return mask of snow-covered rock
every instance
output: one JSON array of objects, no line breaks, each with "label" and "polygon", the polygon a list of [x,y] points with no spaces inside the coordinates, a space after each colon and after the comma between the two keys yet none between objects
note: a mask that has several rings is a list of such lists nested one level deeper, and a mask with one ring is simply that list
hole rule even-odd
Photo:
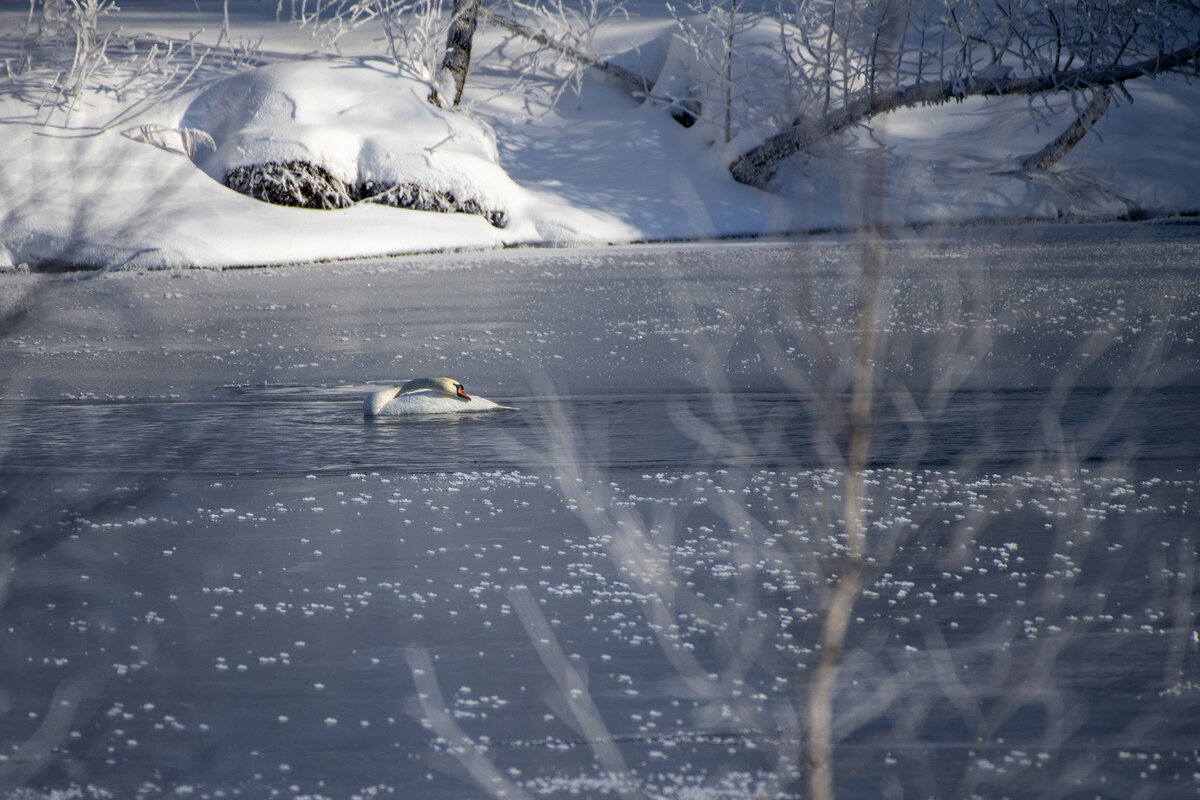
[{"label": "snow-covered rock", "polygon": [[239,169],[296,163],[316,165],[350,189],[352,202],[360,187],[421,187],[427,192],[502,214],[519,199],[522,190],[500,167],[493,133],[487,126],[465,113],[439,109],[427,101],[428,87],[373,62],[333,63],[324,60],[276,65],[249,70],[221,81],[197,97],[182,117],[182,127],[208,133],[216,149],[198,148],[192,159],[211,177],[227,185]]}]

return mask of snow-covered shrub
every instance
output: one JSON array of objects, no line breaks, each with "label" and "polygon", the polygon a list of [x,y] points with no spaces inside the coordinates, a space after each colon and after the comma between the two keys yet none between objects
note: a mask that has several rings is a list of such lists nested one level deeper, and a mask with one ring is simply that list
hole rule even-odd
[{"label": "snow-covered shrub", "polygon": [[268,162],[264,164],[244,165],[233,168],[225,176],[223,182],[230,188],[240,193],[272,204],[311,209],[331,209],[344,208],[353,204],[348,185],[333,176],[323,166],[300,160],[293,160],[285,162]]},{"label": "snow-covered shrub", "polygon": [[451,192],[437,190],[411,183],[380,185],[369,180],[354,188],[355,202],[372,202],[399,208],[447,213],[464,213],[482,216],[494,227],[503,228],[507,223],[507,213],[502,210],[486,208],[474,198],[458,198]]},{"label": "snow-covered shrub", "polygon": [[371,180],[352,185],[333,176],[322,166],[305,161],[293,160],[235,167],[226,174],[223,181],[229,188],[264,202],[292,207],[329,210],[349,207],[359,202],[372,202],[397,208],[448,213],[467,213],[482,216],[495,227],[504,227],[508,221],[505,211],[486,208],[475,198],[458,199],[451,191],[435,189],[413,183],[379,184]]},{"label": "snow-covered shrub", "polygon": [[268,202],[306,208],[341,209],[362,201],[404,208],[477,214],[499,228],[508,222],[507,210],[522,192],[500,166],[494,138],[489,128],[463,114],[444,111],[427,103],[425,84],[368,67],[310,63],[279,65],[248,71],[222,81],[197,97],[184,115],[182,127],[208,135],[215,146],[196,149],[194,161],[212,178],[243,193]]}]

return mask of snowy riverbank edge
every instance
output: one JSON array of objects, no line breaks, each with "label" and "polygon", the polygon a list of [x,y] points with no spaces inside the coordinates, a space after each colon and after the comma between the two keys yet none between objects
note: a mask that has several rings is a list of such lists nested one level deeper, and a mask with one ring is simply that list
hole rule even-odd
[{"label": "snowy riverbank edge", "polygon": [[[1174,78],[1134,81],[1092,132],[1053,170],[1030,174],[1013,166],[1057,134],[1075,113],[1065,98],[1032,104],[1024,98],[983,98],[895,112],[793,161],[765,192],[739,184],[728,173],[731,147],[718,144],[704,127],[682,128],[660,104],[637,101],[604,76],[587,75],[580,90],[547,102],[543,86],[516,93],[503,91],[503,65],[481,58],[463,110],[425,109],[414,82],[396,77],[362,46],[359,55],[299,57],[249,69],[218,71],[177,96],[137,107],[140,95],[96,91],[83,94],[70,115],[43,119],[30,92],[0,91],[0,269],[249,267],[453,251],[778,237],[851,231],[862,225],[862,208],[877,204],[889,228],[1060,220],[1189,219],[1200,210],[1200,154],[1194,146],[1194,131],[1200,128],[1200,82]],[[478,215],[411,211],[370,204],[329,211],[284,208],[237,194],[220,183],[221,171],[251,150],[278,159],[305,152],[350,174],[400,180],[416,172],[481,197],[505,212],[509,223],[500,229]],[[599,44],[618,58],[636,53],[663,77],[673,67],[662,51],[664,21],[609,23]],[[189,157],[182,146],[145,132],[194,129],[217,135],[215,153],[201,146]],[[882,143],[886,150],[882,203],[866,203],[868,151]],[[297,54],[310,45],[308,34],[273,26],[279,47]],[[163,37],[180,33],[190,19],[163,22]],[[500,33],[481,33],[492,56],[500,50]],[[254,106],[229,100],[254,97]],[[450,129],[454,150],[443,144]]]}]

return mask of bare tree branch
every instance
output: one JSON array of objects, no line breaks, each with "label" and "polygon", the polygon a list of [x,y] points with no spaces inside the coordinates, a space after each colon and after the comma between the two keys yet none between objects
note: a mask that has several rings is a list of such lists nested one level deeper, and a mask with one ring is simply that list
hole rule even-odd
[{"label": "bare tree branch", "polygon": [[626,84],[635,92],[644,94],[650,91],[651,82],[644,77],[603,59],[598,58],[558,40],[543,31],[537,31],[521,23],[481,7],[480,14],[486,19],[513,33],[528,39],[538,44],[551,49],[581,64],[598,69]]},{"label": "bare tree branch", "polygon": [[477,743],[467,735],[448,712],[437,682],[433,661],[428,652],[420,648],[408,648],[405,654],[417,691],[416,700],[423,721],[430,729],[447,742],[452,757],[465,768],[472,780],[488,791],[491,796],[503,800],[528,800],[529,795],[502,774],[481,752]]},{"label": "bare tree branch", "polygon": [[847,98],[845,103],[818,120],[802,119],[794,126],[774,136],[739,157],[728,166],[736,181],[763,189],[784,159],[826,138],[880,114],[915,105],[938,104],[973,96],[1034,95],[1052,91],[1076,91],[1105,88],[1141,77],[1168,72],[1200,60],[1200,40],[1169,53],[1151,57],[1129,64],[1051,72],[1040,75],[1006,78],[974,76],[963,79],[948,79],[919,82],[884,92],[861,91]]}]

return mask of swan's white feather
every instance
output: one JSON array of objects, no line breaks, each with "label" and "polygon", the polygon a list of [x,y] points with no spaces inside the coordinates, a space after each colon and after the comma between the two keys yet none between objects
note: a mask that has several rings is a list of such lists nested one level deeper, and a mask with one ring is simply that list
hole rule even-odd
[{"label": "swan's white feather", "polygon": [[442,396],[430,391],[420,391],[394,397],[372,411],[372,400],[378,393],[367,398],[364,408],[366,416],[400,416],[430,414],[469,413],[509,408],[474,394],[469,402],[455,398]]},{"label": "swan's white feather", "polygon": [[371,393],[364,401],[364,413],[365,417],[468,413],[507,408],[484,398],[476,396],[472,397],[466,393],[461,383],[451,378],[440,377],[436,378],[415,378],[399,386],[394,386]]}]

